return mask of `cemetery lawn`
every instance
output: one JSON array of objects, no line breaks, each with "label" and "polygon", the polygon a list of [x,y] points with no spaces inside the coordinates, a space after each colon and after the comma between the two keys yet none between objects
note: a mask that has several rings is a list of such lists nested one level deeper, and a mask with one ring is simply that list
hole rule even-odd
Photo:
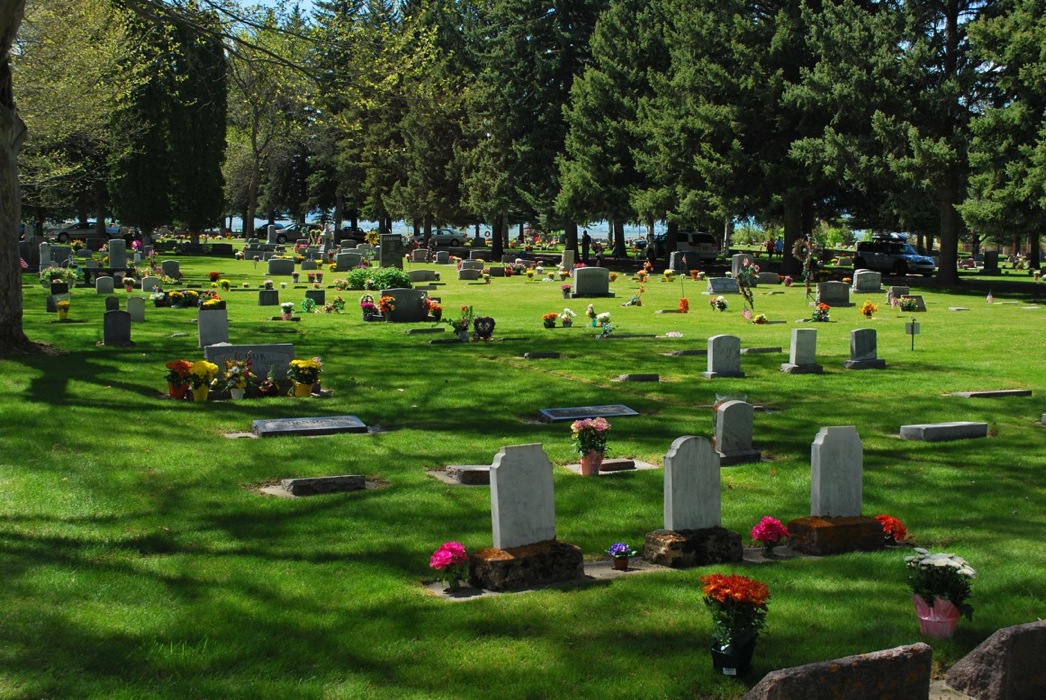
[{"label": "cemetery lawn", "polygon": [[[270,321],[280,308],[256,306],[263,268],[223,258],[180,258],[186,278],[207,287],[207,271],[220,269],[236,288],[227,293],[231,343],[293,342],[298,357],[322,356],[325,399],[282,398],[196,404],[163,399],[166,361],[200,359],[193,310],[147,308],[131,348],[101,347],[103,298],[84,288],[73,289],[71,322],[57,323],[33,274],[23,279],[26,333],[61,354],[0,360],[0,564],[5,582],[0,591],[0,697],[333,698],[739,697],[770,670],[922,641],[932,644],[936,671],[947,668],[999,628],[1040,619],[1046,606],[1046,441],[1042,338],[1046,307],[1026,309],[1044,296],[1032,283],[987,305],[980,286],[949,294],[908,281],[927,301],[913,352],[903,316],[886,306],[869,322],[856,311],[869,295],[854,295],[855,307],[832,309],[830,324],[795,324],[811,314],[802,286],[757,288],[755,309],[777,323],[753,326],[742,318],[737,294],[724,314],[709,310],[704,283],[684,282],[690,314],[655,314],[678,306],[681,283],[648,282],[642,306],[621,307],[640,287],[625,274],[610,285],[617,299],[591,300],[597,312],[610,311],[617,338],[598,340],[583,317],[588,300],[563,300],[559,283],[496,278],[489,284],[458,282],[447,265],[438,292],[448,318],[462,303],[498,321],[493,342],[434,345],[402,324],[363,323],[356,307],[360,291],[325,292],[347,300],[346,314],[307,314],[300,323]],[[904,550],[627,575],[600,581],[450,603],[429,591],[428,557],[444,540],[460,540],[470,552],[492,545],[488,488],[449,486],[426,473],[447,464],[487,464],[502,445],[541,442],[555,466],[557,535],[595,561],[617,540],[641,548],[644,534],[662,527],[663,472],[650,470],[586,479],[572,474],[569,423],[540,423],[539,408],[625,403],[641,415],[611,420],[611,455],[657,463],[679,435],[711,436],[715,395],[742,394],[756,405],[754,445],[767,461],[722,470],[722,523],[752,545],[748,532],[766,514],[786,521],[809,514],[810,444],[821,426],[855,425],[864,445],[864,513],[900,517],[919,546],[960,554],[976,569],[973,622],[962,620],[952,641],[921,638],[905,578]],[[753,671],[743,680],[714,675],[708,652],[712,620],[700,600],[699,576],[734,570],[767,582],[772,595],[767,627],[757,644]],[[252,419],[347,415],[382,428],[378,434],[231,440],[225,433],[249,431]],[[379,489],[293,500],[260,495],[257,487],[283,478],[364,473]],[[743,379],[703,379],[706,358],[665,353],[705,347],[708,336],[737,334],[747,347],[782,347],[783,353],[742,355]],[[941,443],[901,441],[900,424],[987,421],[990,438]],[[816,328],[823,375],[787,375],[780,372],[794,327]],[[844,371],[851,329],[875,327],[886,370]],[[945,396],[953,391],[1032,388],[1032,397],[973,399]],[[580,315],[572,329],[542,329],[541,315],[568,307]],[[658,373],[659,383],[613,382],[625,373]],[[560,351],[561,359],[524,360],[531,351]],[[306,286],[289,287],[279,299],[300,302]]]}]

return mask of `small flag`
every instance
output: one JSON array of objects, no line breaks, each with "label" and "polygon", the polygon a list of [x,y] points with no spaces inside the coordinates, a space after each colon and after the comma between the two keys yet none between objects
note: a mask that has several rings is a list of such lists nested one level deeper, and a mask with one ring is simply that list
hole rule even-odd
[{"label": "small flag", "polygon": [[24,270],[28,269],[29,265],[28,264],[24,259],[25,258],[20,258],[20,266],[22,270]]},{"label": "small flag", "polygon": [[685,271],[687,268],[687,260],[685,254],[682,257],[682,263]]},{"label": "small flag", "polygon": [[742,315],[745,319],[751,321],[753,317],[752,313],[747,306],[743,307]]},{"label": "small flag", "polygon": [[986,298],[986,302],[989,304],[993,304],[994,300],[994,298],[990,290],[989,290]]}]

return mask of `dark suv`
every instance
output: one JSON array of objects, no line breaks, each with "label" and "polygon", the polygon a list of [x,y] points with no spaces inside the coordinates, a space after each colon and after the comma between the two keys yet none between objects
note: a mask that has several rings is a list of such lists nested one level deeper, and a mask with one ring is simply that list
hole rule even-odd
[{"label": "dark suv", "polygon": [[874,235],[871,240],[858,242],[854,262],[854,269],[871,269],[903,276],[913,272],[928,277],[933,276],[935,265],[932,258],[919,254],[917,250],[907,242],[906,237],[898,234]]},{"label": "dark suv", "polygon": [[[705,232],[678,232],[677,237],[677,243],[676,250],[687,254],[690,259],[689,263],[695,264],[699,261],[704,262],[714,262],[719,254],[718,244],[714,236]],[[653,242],[655,253],[660,259],[666,256],[667,240],[666,233],[655,234]]]}]

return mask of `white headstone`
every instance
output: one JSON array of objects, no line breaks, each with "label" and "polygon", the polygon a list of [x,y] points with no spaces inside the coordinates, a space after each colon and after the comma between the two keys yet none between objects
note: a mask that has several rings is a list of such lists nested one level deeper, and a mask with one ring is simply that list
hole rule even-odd
[{"label": "white headstone", "polygon": [[760,452],[753,449],[752,443],[754,416],[754,406],[744,401],[732,400],[718,404],[715,431],[715,446],[723,466],[759,461],[761,457]]},{"label": "white headstone", "polygon": [[575,252],[571,249],[567,249],[563,251],[561,258],[561,266],[567,270],[571,270],[574,268],[575,260]]},{"label": "white headstone", "polygon": [[675,439],[664,459],[664,528],[673,531],[718,527],[721,523],[720,478],[719,456],[706,438],[693,436],[686,436]]},{"label": "white headstone", "polygon": [[51,246],[48,242],[39,243],[39,268],[43,269],[52,265],[51,257]]},{"label": "white headstone", "polygon": [[855,270],[853,276],[852,291],[855,293],[877,293],[881,292],[882,284],[882,277],[880,272],[865,269]]},{"label": "white headstone", "polygon": [[856,517],[861,515],[862,506],[863,446],[854,426],[822,427],[812,444],[811,455],[811,516]]},{"label": "white headstone", "polygon": [[112,294],[114,291],[114,281],[113,277],[105,275],[107,276],[100,276],[95,279],[96,290],[96,294],[102,295],[103,294]]},{"label": "white headstone", "polygon": [[226,309],[205,310],[201,309],[198,316],[199,347],[205,347],[217,343],[225,343],[229,341],[228,324],[228,313]]},{"label": "white headstone", "polygon": [[267,237],[267,244],[274,245],[278,242],[277,237],[277,229],[275,225],[270,224],[266,227]]},{"label": "white headstone", "polygon": [[159,277],[148,275],[141,278],[141,289],[145,292],[151,292],[161,287],[161,281]]},{"label": "white headstone", "polygon": [[722,334],[709,337],[707,343],[707,371],[701,374],[707,378],[724,377],[743,377],[745,373],[741,371],[740,337]]},{"label": "white headstone", "polygon": [[502,447],[494,458],[490,471],[491,503],[494,547],[501,549],[537,543],[555,538],[555,517],[553,475],[553,467],[540,443]]},{"label": "white headstone", "polygon": [[132,296],[127,299],[126,308],[132,322],[145,322],[145,299],[141,297],[136,297]]},{"label": "white headstone", "polygon": [[792,329],[791,344],[789,362],[781,365],[781,370],[787,373],[819,373],[823,372],[823,367],[816,363],[816,347],[817,331],[813,329],[799,329]]}]

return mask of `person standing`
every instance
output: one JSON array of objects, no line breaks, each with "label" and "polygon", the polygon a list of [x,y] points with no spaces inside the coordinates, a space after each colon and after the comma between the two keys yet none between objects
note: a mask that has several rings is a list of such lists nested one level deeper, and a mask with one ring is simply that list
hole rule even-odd
[{"label": "person standing", "polygon": [[581,240],[581,255],[582,261],[585,265],[589,265],[589,253],[591,242],[591,238],[586,228],[583,232]]},{"label": "person standing", "polygon": [[773,259],[772,258],[776,249],[776,241],[772,235],[767,241],[765,245],[765,249],[767,253],[769,259]]}]

